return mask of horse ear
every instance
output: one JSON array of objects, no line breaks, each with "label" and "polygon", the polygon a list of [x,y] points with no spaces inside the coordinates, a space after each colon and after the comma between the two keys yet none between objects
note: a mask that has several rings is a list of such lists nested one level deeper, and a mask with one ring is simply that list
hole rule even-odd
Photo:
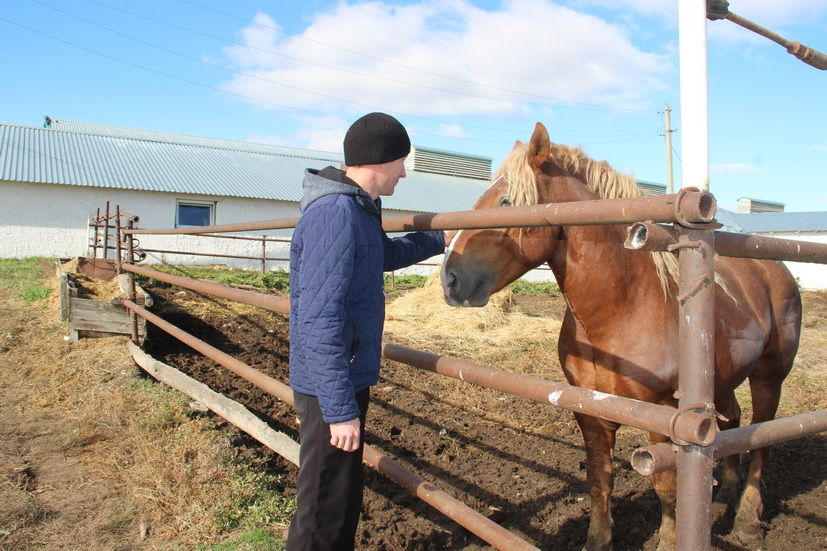
[{"label": "horse ear", "polygon": [[549,157],[551,147],[547,129],[542,123],[537,122],[529,144],[529,150],[528,159],[531,166],[538,169]]}]

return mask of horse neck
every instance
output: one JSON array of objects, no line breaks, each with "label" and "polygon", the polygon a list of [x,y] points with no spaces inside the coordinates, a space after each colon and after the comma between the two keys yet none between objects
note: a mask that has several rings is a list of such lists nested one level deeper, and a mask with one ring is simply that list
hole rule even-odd
[{"label": "horse neck", "polygon": [[[630,311],[648,306],[654,300],[663,304],[664,296],[650,253],[626,250],[623,246],[626,230],[623,225],[599,225],[595,226],[567,226],[561,228],[558,243],[549,259],[549,264],[568,303],[580,319],[595,315],[605,318],[607,304]],[[595,199],[595,195],[578,182],[572,183],[570,178],[566,185],[558,186],[552,201],[561,202]]]}]

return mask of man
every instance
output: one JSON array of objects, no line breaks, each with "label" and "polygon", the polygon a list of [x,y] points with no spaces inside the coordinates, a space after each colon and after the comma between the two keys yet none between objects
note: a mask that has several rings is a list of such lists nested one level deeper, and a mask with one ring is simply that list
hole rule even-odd
[{"label": "man", "polygon": [[364,484],[362,466],[364,425],[369,401],[369,388],[378,381],[384,313],[384,271],[396,270],[444,252],[444,232],[419,232],[390,240],[381,227],[381,196],[392,195],[399,179],[406,177],[404,161],[410,150],[410,140],[404,127],[394,118],[384,113],[370,113],[354,122],[344,137],[345,171],[330,166],[320,171],[307,170],[301,207],[303,213],[293,235],[290,257],[290,381],[300,419],[300,468],[298,480],[298,507],[288,533],[287,551],[340,551],[353,549]]}]

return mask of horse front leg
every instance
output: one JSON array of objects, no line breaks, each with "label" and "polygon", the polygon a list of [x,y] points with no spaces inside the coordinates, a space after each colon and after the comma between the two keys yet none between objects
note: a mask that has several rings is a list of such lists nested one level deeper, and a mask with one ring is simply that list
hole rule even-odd
[{"label": "horse front leg", "polygon": [[583,414],[574,414],[583,435],[586,451],[587,480],[590,493],[590,519],[584,551],[610,551],[612,547],[612,520],[610,506],[610,499],[613,488],[613,474],[612,451],[615,444],[616,424]]},{"label": "horse front leg", "polygon": [[[739,454],[733,454],[722,459],[723,467],[721,471],[719,488],[714,498],[712,506],[713,520],[718,520],[724,516],[729,507],[735,507],[739,495],[741,481],[739,464],[740,460]],[[716,408],[723,418],[718,421],[718,428],[722,431],[740,427],[741,410],[733,391],[716,401]]]},{"label": "horse front leg", "polygon": [[[661,502],[661,510],[662,516],[659,531],[659,540],[657,551],[674,551],[676,545],[675,532],[676,498],[676,471],[673,470],[664,472],[657,473],[652,476],[652,480],[653,486]],[[666,436],[656,433],[649,433],[649,439],[652,444],[666,442],[669,440]]]}]

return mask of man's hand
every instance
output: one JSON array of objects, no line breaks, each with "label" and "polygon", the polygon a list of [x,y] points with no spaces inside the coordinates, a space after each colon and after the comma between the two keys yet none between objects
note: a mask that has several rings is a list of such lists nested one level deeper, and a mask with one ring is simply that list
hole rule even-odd
[{"label": "man's hand", "polygon": [[343,422],[330,424],[330,431],[331,435],[330,444],[335,447],[347,452],[352,452],[358,449],[360,441],[360,420],[357,418]]}]

